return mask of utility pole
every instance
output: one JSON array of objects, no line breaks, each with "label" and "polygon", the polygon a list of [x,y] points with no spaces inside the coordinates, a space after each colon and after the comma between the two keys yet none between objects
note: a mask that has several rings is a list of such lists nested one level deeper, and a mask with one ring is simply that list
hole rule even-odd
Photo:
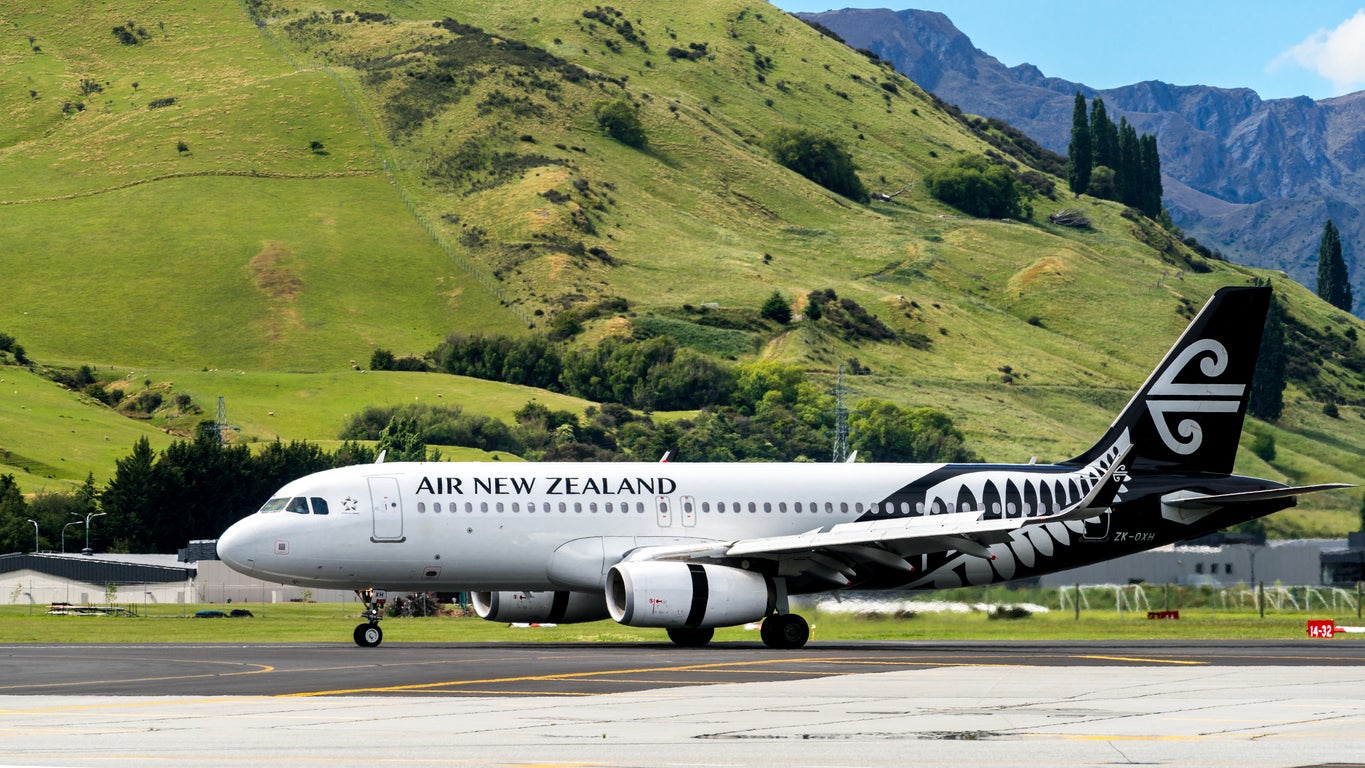
[{"label": "utility pole", "polygon": [[834,391],[835,399],[835,408],[833,412],[836,420],[832,458],[833,463],[844,463],[847,459],[849,450],[848,445],[848,409],[846,405],[847,388],[845,382],[844,365],[839,365],[836,386]]}]

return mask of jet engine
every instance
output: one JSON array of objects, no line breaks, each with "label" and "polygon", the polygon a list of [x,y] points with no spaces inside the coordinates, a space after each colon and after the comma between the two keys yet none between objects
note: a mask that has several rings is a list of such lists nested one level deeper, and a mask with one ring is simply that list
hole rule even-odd
[{"label": "jet engine", "polygon": [[776,591],[772,580],[758,573],[721,565],[660,561],[642,561],[617,564],[607,574],[607,606],[613,619],[622,624],[639,627],[674,628],[707,628],[731,626],[760,620],[772,613],[776,603]]},{"label": "jet engine", "polygon": [[477,615],[483,619],[499,622],[560,623],[565,624],[598,621],[608,617],[608,612],[601,594],[568,591],[540,592],[505,591],[501,592],[472,592],[472,599]]}]

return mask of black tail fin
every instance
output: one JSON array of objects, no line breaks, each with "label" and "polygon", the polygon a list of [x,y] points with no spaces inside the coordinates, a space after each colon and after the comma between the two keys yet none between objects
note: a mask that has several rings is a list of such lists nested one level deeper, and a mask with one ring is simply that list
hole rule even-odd
[{"label": "black tail fin", "polygon": [[1232,471],[1272,290],[1267,287],[1228,287],[1215,293],[1096,445],[1066,464],[1086,465],[1116,448],[1130,448],[1128,472],[1163,471],[1228,474]]}]

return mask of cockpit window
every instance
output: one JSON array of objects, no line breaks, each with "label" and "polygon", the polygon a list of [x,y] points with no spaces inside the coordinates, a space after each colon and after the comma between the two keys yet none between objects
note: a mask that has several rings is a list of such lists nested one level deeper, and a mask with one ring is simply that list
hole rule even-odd
[{"label": "cockpit window", "polygon": [[266,513],[278,512],[284,510],[289,501],[289,498],[272,498],[260,508],[259,512]]},{"label": "cockpit window", "polygon": [[325,499],[318,497],[311,497],[310,500],[312,506],[313,514],[320,515],[327,515],[329,511],[327,503]]},{"label": "cockpit window", "polygon": [[289,500],[285,510],[296,514],[309,514],[309,510],[306,499],[302,497],[295,497]]}]

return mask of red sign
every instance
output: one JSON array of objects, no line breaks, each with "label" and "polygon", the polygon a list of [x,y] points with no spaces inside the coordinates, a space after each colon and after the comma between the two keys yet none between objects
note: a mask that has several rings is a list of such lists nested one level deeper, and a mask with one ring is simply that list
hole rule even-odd
[{"label": "red sign", "polygon": [[1333,620],[1309,620],[1307,623],[1307,633],[1310,638],[1317,638],[1330,639],[1334,637],[1336,628]]}]

